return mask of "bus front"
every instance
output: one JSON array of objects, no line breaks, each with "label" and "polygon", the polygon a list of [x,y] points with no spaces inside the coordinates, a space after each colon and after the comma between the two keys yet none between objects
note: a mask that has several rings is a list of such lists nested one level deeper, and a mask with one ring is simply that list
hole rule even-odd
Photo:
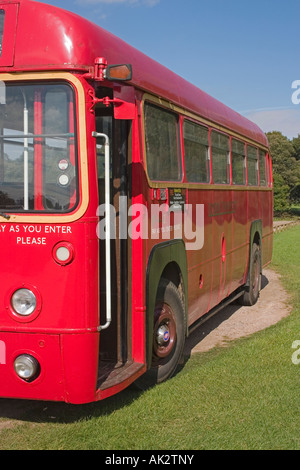
[{"label": "bus front", "polygon": [[98,344],[98,311],[97,300],[98,266],[96,224],[96,210],[89,212],[86,149],[85,99],[82,84],[74,75],[61,73],[44,73],[35,74],[1,75],[0,133],[0,203],[1,261],[0,276],[1,280],[0,341],[1,346],[0,369],[0,396],[78,402],[92,401],[95,397],[97,376]]},{"label": "bus front", "polygon": [[[98,56],[99,52],[118,52],[118,40],[86,20],[56,7],[29,0],[0,0],[0,286],[0,397],[60,401],[77,404],[100,400],[120,391],[143,372],[144,362],[143,323],[138,323],[140,329],[134,335],[129,333],[131,314],[130,286],[127,282],[127,240],[101,240],[97,231],[99,223],[98,207],[103,203],[108,206],[107,194],[112,193],[112,204],[117,199],[119,189],[125,197],[130,192],[122,172],[127,166],[127,149],[129,145],[130,125],[135,107],[132,95],[128,112],[122,93],[133,95],[134,87],[120,86],[119,57],[114,55],[108,62]],[[104,67],[106,72],[105,88],[103,84]],[[115,118],[113,111],[114,103],[118,114]]]}]

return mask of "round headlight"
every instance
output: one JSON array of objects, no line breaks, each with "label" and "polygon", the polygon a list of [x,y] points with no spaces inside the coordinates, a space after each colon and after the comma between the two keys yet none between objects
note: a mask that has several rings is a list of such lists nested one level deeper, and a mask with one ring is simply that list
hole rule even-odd
[{"label": "round headlight", "polygon": [[21,378],[26,381],[33,381],[38,376],[40,369],[39,363],[34,357],[30,355],[25,354],[17,357],[14,362],[14,368],[17,375]]},{"label": "round headlight", "polygon": [[23,288],[19,289],[12,295],[11,304],[13,308],[16,313],[23,316],[27,316],[33,313],[36,307],[37,303],[36,296],[31,290]]}]

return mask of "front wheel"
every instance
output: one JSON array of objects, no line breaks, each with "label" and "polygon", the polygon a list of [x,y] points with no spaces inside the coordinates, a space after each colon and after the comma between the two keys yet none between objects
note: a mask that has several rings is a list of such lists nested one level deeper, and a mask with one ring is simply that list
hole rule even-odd
[{"label": "front wheel", "polygon": [[178,290],[172,282],[165,279],[162,279],[159,285],[156,299],[153,323],[152,348],[152,357],[151,368],[135,382],[140,389],[145,389],[162,382],[171,377],[174,373],[182,355],[185,341],[186,323],[184,305]]}]

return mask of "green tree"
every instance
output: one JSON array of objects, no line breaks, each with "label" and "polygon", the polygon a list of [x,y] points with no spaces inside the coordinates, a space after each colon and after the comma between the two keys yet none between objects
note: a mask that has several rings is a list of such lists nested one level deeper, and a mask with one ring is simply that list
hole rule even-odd
[{"label": "green tree", "polygon": [[294,149],[294,155],[296,159],[296,160],[300,161],[300,135],[299,133],[297,138],[296,136],[292,141],[292,142]]},{"label": "green tree", "polygon": [[269,141],[272,160],[274,183],[274,212],[281,212],[289,208],[291,200],[291,194],[296,187],[300,184],[300,160],[295,159],[296,151],[295,143],[291,141],[280,132],[276,131],[266,133]]},{"label": "green tree", "polygon": [[277,214],[288,211],[290,207],[290,201],[289,197],[290,193],[290,189],[288,185],[286,184],[285,183],[283,177],[278,174],[274,173],[273,177],[274,189],[273,193],[274,197],[274,213]]}]

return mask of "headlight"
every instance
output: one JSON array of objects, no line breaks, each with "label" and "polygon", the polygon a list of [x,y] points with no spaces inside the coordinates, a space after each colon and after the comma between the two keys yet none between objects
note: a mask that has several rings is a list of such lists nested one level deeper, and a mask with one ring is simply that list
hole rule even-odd
[{"label": "headlight", "polygon": [[27,316],[33,313],[36,307],[37,303],[36,296],[31,290],[23,288],[19,289],[12,295],[11,304],[13,308],[16,313],[23,316]]},{"label": "headlight", "polygon": [[30,382],[34,380],[38,376],[40,371],[40,367],[39,363],[34,357],[30,355],[25,354],[17,357],[14,362],[14,368],[17,375],[24,380],[28,382]]}]

